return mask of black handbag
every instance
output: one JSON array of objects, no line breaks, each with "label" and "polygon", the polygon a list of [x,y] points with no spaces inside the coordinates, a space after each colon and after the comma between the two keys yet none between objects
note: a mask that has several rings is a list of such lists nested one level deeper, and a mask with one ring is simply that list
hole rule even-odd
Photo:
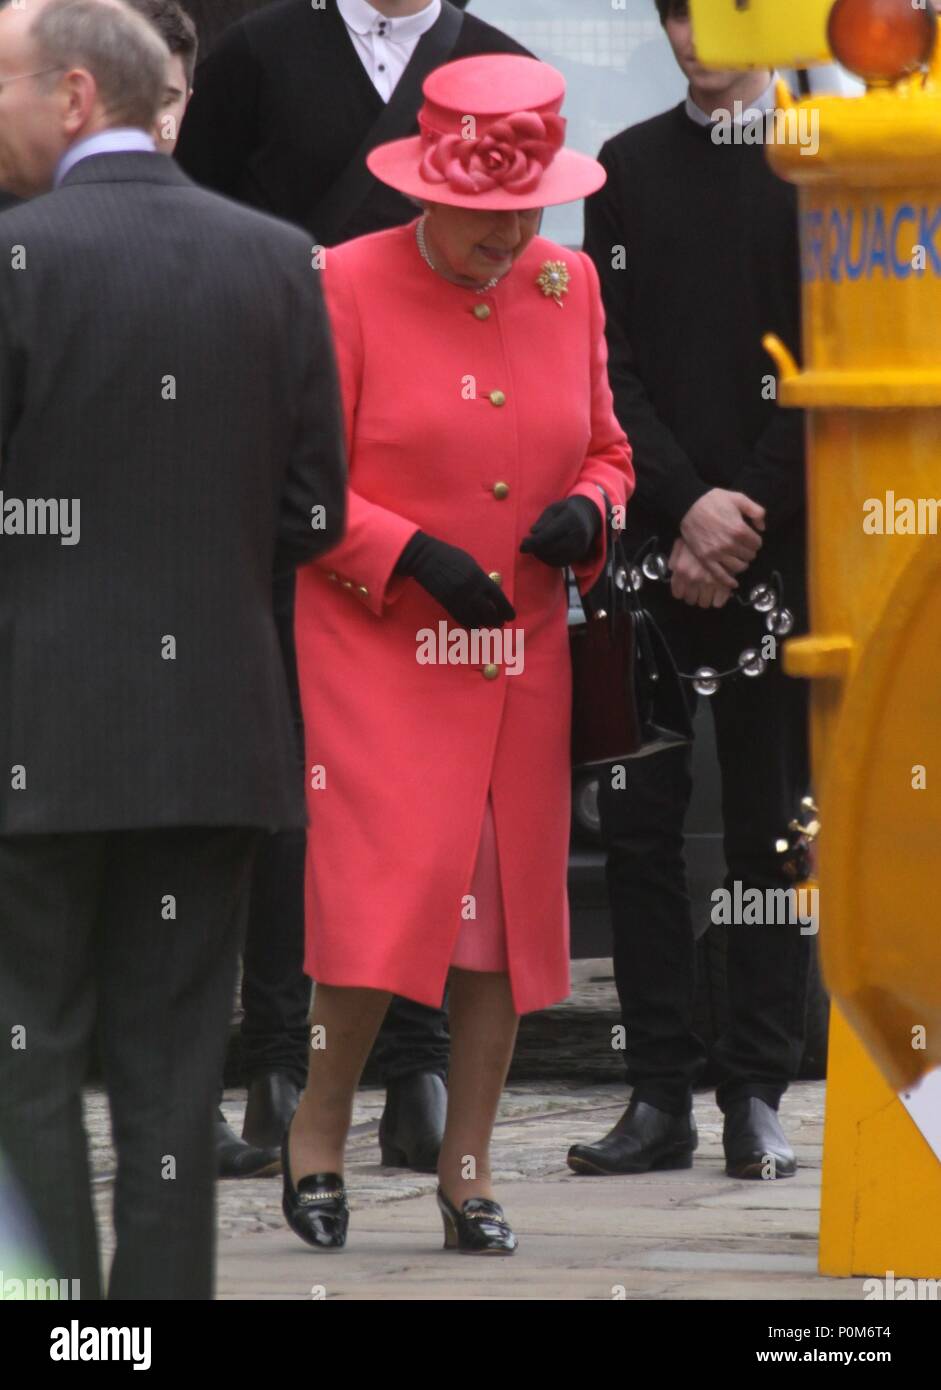
[{"label": "black handbag", "polygon": [[574,767],[590,767],[642,757],[692,741],[692,719],[677,668],[662,633],[650,613],[642,605],[620,530],[613,526],[609,508],[606,563],[602,577],[587,596],[580,597],[586,622],[569,626],[573,684],[571,757]]}]

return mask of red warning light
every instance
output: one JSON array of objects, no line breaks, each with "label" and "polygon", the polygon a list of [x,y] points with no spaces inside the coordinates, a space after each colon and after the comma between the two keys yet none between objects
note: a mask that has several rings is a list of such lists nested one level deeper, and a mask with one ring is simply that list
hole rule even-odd
[{"label": "red warning light", "polygon": [[837,0],[829,16],[828,35],[831,51],[845,67],[871,85],[888,85],[924,67],[932,54],[937,34],[938,22],[931,0],[923,0],[923,7],[914,0]]}]

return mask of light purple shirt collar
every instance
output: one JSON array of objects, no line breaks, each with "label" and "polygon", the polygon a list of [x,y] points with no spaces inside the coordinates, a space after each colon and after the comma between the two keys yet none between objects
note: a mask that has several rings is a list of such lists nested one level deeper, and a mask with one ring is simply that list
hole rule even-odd
[{"label": "light purple shirt collar", "polygon": [[71,146],[62,156],[56,169],[53,186],[58,187],[68,172],[81,160],[90,156],[105,153],[134,152],[156,152],[156,145],[151,135],[139,128],[126,128],[120,127],[104,130],[80,140]]}]

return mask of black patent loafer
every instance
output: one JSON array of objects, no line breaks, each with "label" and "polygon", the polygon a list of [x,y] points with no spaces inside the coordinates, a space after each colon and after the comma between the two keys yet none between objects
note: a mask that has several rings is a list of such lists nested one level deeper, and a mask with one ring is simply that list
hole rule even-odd
[{"label": "black patent loafer", "polygon": [[314,1173],[301,1178],[296,1189],[291,1177],[288,1153],[288,1134],[284,1135],[282,1146],[283,1185],[282,1209],[288,1225],[307,1244],[323,1250],[344,1248],[346,1241],[350,1213],[343,1177],[336,1173]]},{"label": "black patent loafer", "polygon": [[758,1097],[746,1097],[730,1104],[724,1113],[723,1144],[726,1160],[726,1172],[731,1177],[756,1180],[773,1180],[794,1176],[797,1168],[795,1155],[782,1129],[776,1110]]},{"label": "black patent loafer", "polygon": [[457,1249],[461,1253],[488,1255],[513,1255],[518,1245],[518,1240],[505,1218],[502,1208],[493,1200],[477,1197],[467,1198],[459,1211],[439,1187],[436,1195],[444,1226],[444,1249]]},{"label": "black patent loafer", "polygon": [[588,1175],[634,1175],[656,1170],[691,1168],[693,1160],[693,1154],[698,1145],[698,1135],[692,1110],[678,1116],[668,1113],[641,1100],[633,1099],[613,1130],[593,1144],[576,1144],[571,1147],[567,1156],[568,1166],[574,1173]]}]

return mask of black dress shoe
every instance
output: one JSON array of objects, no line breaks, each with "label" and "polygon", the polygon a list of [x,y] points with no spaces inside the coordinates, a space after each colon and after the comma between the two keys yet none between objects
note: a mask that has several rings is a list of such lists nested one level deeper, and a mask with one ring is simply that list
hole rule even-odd
[{"label": "black dress shoe", "polygon": [[727,1175],[738,1178],[769,1180],[794,1176],[797,1167],[795,1155],[782,1129],[775,1109],[757,1097],[746,1097],[729,1105],[725,1113],[723,1136]]},{"label": "black dress shoe", "polygon": [[288,1152],[289,1136],[286,1132],[282,1142],[283,1192],[282,1209],[288,1225],[305,1242],[319,1249],[339,1249],[345,1245],[349,1222],[349,1209],[343,1177],[336,1173],[317,1173],[303,1176],[295,1189],[291,1176]]},{"label": "black dress shoe", "polygon": [[459,1211],[439,1187],[437,1191],[437,1199],[444,1223],[445,1249],[457,1249],[462,1253],[492,1255],[512,1255],[518,1246],[518,1240],[505,1218],[502,1208],[493,1200],[477,1197],[467,1198]]},{"label": "black dress shoe", "polygon": [[698,1144],[698,1135],[692,1110],[680,1116],[671,1115],[641,1100],[632,1099],[626,1111],[612,1131],[594,1144],[576,1144],[569,1150],[567,1161],[570,1168],[578,1174],[600,1175],[645,1173],[653,1169],[678,1169],[692,1167],[692,1155]]},{"label": "black dress shoe", "polygon": [[260,1147],[274,1147],[279,1149],[284,1135],[298,1105],[301,1089],[288,1075],[280,1072],[272,1072],[254,1078],[249,1085],[243,1128],[243,1137],[247,1142]]},{"label": "black dress shoe", "polygon": [[219,1111],[214,1125],[217,1174],[220,1179],[273,1177],[279,1173],[281,1166],[280,1151],[278,1147],[261,1148],[247,1143],[236,1135],[225,1120],[224,1115]]},{"label": "black dress shoe", "polygon": [[379,1135],[382,1163],[386,1166],[407,1168],[421,1172],[435,1173],[447,1114],[447,1089],[438,1074],[425,1072],[396,1079],[388,1083],[386,1103],[379,1125]]}]

